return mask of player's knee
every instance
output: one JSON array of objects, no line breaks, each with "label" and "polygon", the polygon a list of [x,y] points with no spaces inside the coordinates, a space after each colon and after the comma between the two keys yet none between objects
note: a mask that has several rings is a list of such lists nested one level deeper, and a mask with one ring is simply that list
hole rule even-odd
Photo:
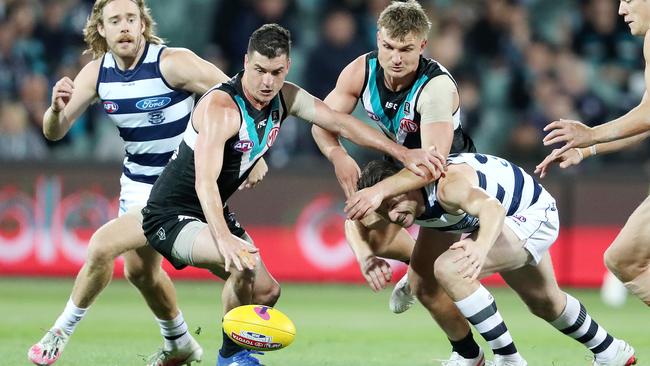
[{"label": "player's knee", "polygon": [[110,241],[100,230],[92,235],[87,250],[87,257],[86,262],[90,268],[99,267],[112,264],[117,256],[111,245]]},{"label": "player's knee", "polygon": [[605,251],[604,260],[606,267],[622,281],[625,282],[630,281],[636,277],[643,267],[641,264],[637,263],[638,259],[633,255],[629,255],[628,251],[625,250],[616,245],[612,245]]},{"label": "player's knee", "polygon": [[140,265],[129,265],[125,262],[124,270],[124,274],[126,279],[131,283],[138,288],[146,288],[151,287],[155,284],[157,275],[160,270],[158,269],[153,269],[149,267]]},{"label": "player's knee", "polygon": [[281,292],[281,288],[279,284],[274,280],[268,282],[268,285],[260,288],[255,288],[255,291],[253,295],[253,302],[256,304],[260,304],[270,306],[274,306],[280,298]]},{"label": "player's knee", "polygon": [[437,258],[434,264],[434,275],[437,281],[444,285],[445,283],[449,283],[452,281],[457,281],[459,278],[457,264],[452,261],[451,255],[446,252]]}]

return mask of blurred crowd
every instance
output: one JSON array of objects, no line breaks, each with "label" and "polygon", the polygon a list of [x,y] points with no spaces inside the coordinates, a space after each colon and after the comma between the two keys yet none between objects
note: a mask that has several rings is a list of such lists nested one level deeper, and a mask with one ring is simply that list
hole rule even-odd
[{"label": "blurred crowd", "polygon": [[[644,93],[642,41],[630,35],[627,26],[617,14],[617,2],[610,0],[545,1],[538,0],[421,0],[433,23],[425,55],[436,59],[450,71],[459,85],[462,108],[462,123],[481,151],[498,154],[517,161],[537,162],[550,150],[541,146],[542,128],[549,122],[560,118],[577,119],[593,126],[620,115],[636,105]],[[51,87],[63,76],[73,77],[88,60],[81,33],[92,4],[92,0],[0,0],[0,160],[85,159],[119,161],[123,157],[122,145],[115,129],[98,108],[93,108],[81,118],[62,141],[48,142],[41,134],[41,118],[50,103]],[[375,48],[376,18],[390,0],[183,0],[149,0],[160,34],[171,46],[188,47],[232,75],[241,69],[249,34],[263,23],[276,22],[288,28],[293,35],[292,68],[289,79],[298,83],[316,96],[324,98],[334,86],[339,72],[354,58]],[[273,166],[285,166],[290,156],[315,157],[319,155],[306,124],[288,122],[269,158]],[[645,143],[636,149],[606,157],[604,161],[645,161],[650,145]],[[181,26],[191,18],[192,26]]]}]

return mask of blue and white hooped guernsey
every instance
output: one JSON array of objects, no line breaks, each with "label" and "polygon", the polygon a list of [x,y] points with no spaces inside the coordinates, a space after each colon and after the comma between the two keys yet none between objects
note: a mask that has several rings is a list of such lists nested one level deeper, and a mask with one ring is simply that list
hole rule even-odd
[{"label": "blue and white hooped guernsey", "polygon": [[97,92],[105,111],[117,127],[125,145],[125,158],[123,164],[123,175],[133,181],[152,185],[161,173],[182,140],[194,103],[194,95],[186,91],[172,88],[164,79],[159,67],[160,59],[164,46],[146,43],[142,57],[134,69],[123,71],[118,68],[111,53],[106,53],[102,60],[97,85]]},{"label": "blue and white hooped guernsey", "polygon": [[[465,153],[461,154],[450,154],[448,158],[448,164],[466,164],[472,167],[476,172],[479,186],[486,191],[488,195],[497,199],[505,209],[508,217],[515,215],[527,209],[535,204],[545,190],[532,176],[516,165],[504,159],[490,155],[474,153]],[[415,220],[421,226],[435,228],[440,231],[463,232],[471,232],[478,229],[480,223],[477,217],[464,213],[457,215],[445,212],[438,201],[437,196],[437,182],[424,187],[422,191],[425,201],[425,212]]]}]

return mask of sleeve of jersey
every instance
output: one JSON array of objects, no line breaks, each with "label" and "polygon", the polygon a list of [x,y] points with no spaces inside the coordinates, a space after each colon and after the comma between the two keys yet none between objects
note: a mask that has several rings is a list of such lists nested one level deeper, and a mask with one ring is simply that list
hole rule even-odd
[{"label": "sleeve of jersey", "polygon": [[303,89],[292,84],[291,86],[284,95],[287,106],[290,114],[305,120],[311,123],[315,118],[315,104],[316,98],[311,95]]},{"label": "sleeve of jersey", "polygon": [[446,122],[453,123],[453,113],[456,109],[454,103],[457,93],[457,89],[455,83],[450,78],[445,75],[441,75],[432,79],[426,84],[421,92],[415,109],[420,113],[421,118],[419,123],[424,124],[436,122]]}]

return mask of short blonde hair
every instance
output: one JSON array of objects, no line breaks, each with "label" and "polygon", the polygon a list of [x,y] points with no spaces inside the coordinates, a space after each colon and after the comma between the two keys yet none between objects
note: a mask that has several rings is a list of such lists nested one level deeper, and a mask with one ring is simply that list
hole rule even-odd
[{"label": "short blonde hair", "polygon": [[[92,53],[94,58],[98,58],[104,55],[108,50],[108,45],[104,37],[100,36],[97,26],[103,22],[103,10],[107,4],[114,0],[96,0],[93,6],[92,11],[87,20],[85,27],[83,31],[84,39],[88,47],[83,54]],[[140,12],[140,16],[145,25],[144,34],[145,40],[150,43],[157,44],[161,44],[165,42],[155,34],[155,28],[156,24],[151,15],[150,10],[145,3],[145,0],[130,0],[138,6]]]},{"label": "short blonde hair", "polygon": [[407,1],[394,1],[382,11],[377,22],[378,29],[385,29],[389,37],[402,41],[410,32],[426,40],[431,27],[431,23],[422,6],[416,0],[409,0]]}]

